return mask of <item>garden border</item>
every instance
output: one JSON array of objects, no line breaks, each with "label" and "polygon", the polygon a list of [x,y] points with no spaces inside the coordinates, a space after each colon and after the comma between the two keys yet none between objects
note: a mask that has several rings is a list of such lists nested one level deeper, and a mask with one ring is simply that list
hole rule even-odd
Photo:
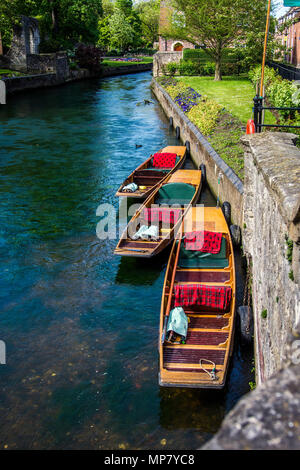
[{"label": "garden border", "polygon": [[180,128],[180,137],[183,142],[188,141],[190,145],[190,153],[193,161],[198,168],[202,162],[206,167],[206,178],[212,192],[216,195],[218,194],[218,178],[221,173],[221,181],[219,185],[219,195],[221,202],[228,201],[231,205],[231,214],[233,222],[241,227],[243,222],[243,183],[240,179],[221,157],[217,153],[199,130],[178,107],[161,85],[153,78],[151,84],[151,88],[153,92],[168,118],[172,117],[172,123],[174,128]]}]

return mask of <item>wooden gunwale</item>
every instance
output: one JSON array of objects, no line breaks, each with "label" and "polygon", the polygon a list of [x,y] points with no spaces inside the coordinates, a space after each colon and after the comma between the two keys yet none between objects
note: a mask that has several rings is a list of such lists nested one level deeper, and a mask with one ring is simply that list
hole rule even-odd
[{"label": "wooden gunwale", "polygon": [[[227,254],[229,262],[228,267],[221,269],[210,269],[182,268],[178,267],[173,282],[181,284],[199,283],[207,285],[226,286],[232,286],[232,297],[230,307],[226,313],[201,311],[202,308],[184,307],[185,312],[189,319],[189,324],[186,344],[173,344],[169,343],[161,344],[160,338],[165,315],[166,303],[172,305],[174,294],[170,280],[173,275],[175,248],[176,250],[176,240],[173,244],[167,267],[164,283],[162,296],[160,320],[159,347],[159,385],[168,386],[203,388],[221,388],[225,385],[230,356],[232,352],[233,344],[235,309],[235,271],[233,255],[233,248],[227,224],[219,208],[204,208],[204,215],[211,218],[215,215],[218,219],[216,232],[222,228],[222,234],[226,237],[228,249]],[[226,279],[222,282],[210,281],[195,281],[185,282],[184,278],[176,279],[177,273],[203,273],[208,271],[222,276],[226,273]],[[213,366],[209,363],[205,363],[205,359],[212,360],[216,365],[217,380],[212,381],[208,374],[201,370],[199,359],[202,359],[206,370],[211,370]],[[191,208],[183,220],[183,226],[187,218],[195,216],[195,208]],[[189,343],[189,333],[192,340]],[[222,216],[224,220],[224,225],[221,220]],[[180,230],[183,234],[184,227]]]},{"label": "wooden gunwale", "polygon": [[[148,168],[151,161],[153,155],[150,155],[150,157],[138,166],[125,180],[120,186],[116,193],[116,197],[126,197],[142,199],[147,199],[152,192],[161,184],[167,180],[169,176],[182,167],[185,161],[186,157],[186,146],[168,146],[161,149],[157,152],[173,152],[180,156],[180,159],[174,167],[164,176],[159,178],[155,184],[148,185],[143,183],[142,186],[146,186],[146,190],[139,190],[133,193],[124,193],[122,190],[124,186],[133,182],[136,174],[141,171]],[[150,174],[149,178],[155,179],[155,175]],[[147,178],[146,174],[143,178]]]},{"label": "wooden gunwale", "polygon": [[[180,228],[184,214],[186,214],[190,207],[197,202],[201,189],[201,170],[179,170],[168,177],[166,181],[158,186],[158,187],[146,200],[139,208],[134,215],[123,232],[119,241],[114,251],[115,254],[123,256],[131,256],[149,258],[159,253],[170,244]],[[136,220],[140,217],[143,210],[145,208],[155,204],[155,198],[161,188],[164,184],[176,182],[185,182],[189,179],[191,185],[195,186],[195,192],[191,200],[185,208],[181,208],[182,214],[177,223],[172,226],[167,230],[164,230],[164,236],[160,235],[157,241],[133,240],[128,236],[128,232],[134,225]],[[170,207],[170,211],[176,208]]]}]

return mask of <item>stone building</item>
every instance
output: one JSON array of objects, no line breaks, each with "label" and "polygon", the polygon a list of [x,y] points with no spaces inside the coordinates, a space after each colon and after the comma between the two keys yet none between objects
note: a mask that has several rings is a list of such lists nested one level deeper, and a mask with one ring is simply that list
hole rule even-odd
[{"label": "stone building", "polygon": [[159,31],[159,52],[179,52],[186,48],[195,48],[195,46],[188,41],[173,39],[168,39],[163,36],[163,32],[166,27],[172,22],[172,18],[174,11],[167,0],[161,0],[160,5]]},{"label": "stone building", "polygon": [[54,73],[58,82],[62,82],[68,78],[70,74],[68,59],[66,52],[58,52],[47,54],[39,54],[40,35],[38,19],[24,16],[21,16],[20,24],[14,27],[12,42],[10,49],[7,55],[4,59],[8,61],[6,65],[13,70],[36,74],[41,74]]},{"label": "stone building", "polygon": [[31,54],[35,55],[39,54],[39,49],[40,37],[38,21],[34,18],[23,16],[21,16],[21,24],[14,27],[14,32],[11,47],[9,51],[8,56],[10,60],[10,64],[14,69],[22,71],[27,71],[28,62],[28,58]]},{"label": "stone building", "polygon": [[283,53],[282,60],[291,64],[297,67],[300,67],[300,7],[291,7],[287,13],[278,20],[279,27],[283,25],[284,23],[289,22],[290,25],[285,28],[283,32],[277,31],[277,38],[286,49],[286,53]]}]

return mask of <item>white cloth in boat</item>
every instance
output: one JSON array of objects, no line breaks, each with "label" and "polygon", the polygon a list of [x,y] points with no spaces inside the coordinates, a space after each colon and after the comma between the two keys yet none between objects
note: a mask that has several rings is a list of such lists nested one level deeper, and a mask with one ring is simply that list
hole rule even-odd
[{"label": "white cloth in boat", "polygon": [[134,183],[131,183],[123,187],[122,191],[125,191],[134,192],[138,189],[138,185]]},{"label": "white cloth in boat", "polygon": [[134,240],[139,238],[144,239],[150,237],[155,239],[159,237],[159,229],[157,225],[152,225],[148,227],[147,225],[142,225],[140,228],[132,237]]},{"label": "white cloth in boat", "polygon": [[183,336],[185,340],[187,335],[188,323],[188,319],[182,307],[176,307],[170,311],[167,327],[167,332],[172,331],[173,331],[179,335]]}]

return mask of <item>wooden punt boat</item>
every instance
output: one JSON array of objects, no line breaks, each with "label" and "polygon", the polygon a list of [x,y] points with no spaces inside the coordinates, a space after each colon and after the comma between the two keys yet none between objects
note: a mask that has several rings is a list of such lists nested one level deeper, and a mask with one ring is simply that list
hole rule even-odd
[{"label": "wooden punt boat", "polygon": [[[181,226],[182,218],[192,204],[196,204],[201,190],[201,170],[179,170],[168,177],[167,181],[160,185],[139,208],[128,224],[121,237],[114,252],[115,254],[123,256],[131,256],[147,258],[151,257],[159,253],[168,245],[172,242],[174,235]],[[141,227],[150,226],[157,226],[157,237],[147,237],[136,239],[135,236]]]},{"label": "wooden punt boat", "polygon": [[[165,153],[176,154],[176,157],[174,166],[169,168],[153,167],[153,154],[131,173],[121,185],[117,191],[116,196],[121,196],[146,199],[159,185],[167,179],[169,175],[173,173],[182,167],[185,161],[186,155],[186,146],[167,146],[156,153]],[[125,192],[122,188],[134,182],[139,188],[134,192]]]},{"label": "wooden punt boat", "polygon": [[[203,256],[204,252],[187,250],[183,236],[173,243],[166,272],[161,303],[159,345],[159,386],[221,389],[225,385],[226,377],[233,345],[235,310],[235,271],[233,247],[228,227],[221,208],[199,207],[192,207],[184,218],[182,226],[182,234],[193,231],[210,231],[222,234],[220,251],[216,254]],[[188,321],[186,340],[176,343],[169,341],[167,322],[169,321],[170,310],[181,304]],[[216,304],[221,305],[210,297],[215,287],[221,288],[214,291],[231,293],[221,308],[216,308]],[[191,296],[184,299],[178,293],[194,291],[196,295],[197,300]],[[202,296],[200,301],[198,296]]]}]

